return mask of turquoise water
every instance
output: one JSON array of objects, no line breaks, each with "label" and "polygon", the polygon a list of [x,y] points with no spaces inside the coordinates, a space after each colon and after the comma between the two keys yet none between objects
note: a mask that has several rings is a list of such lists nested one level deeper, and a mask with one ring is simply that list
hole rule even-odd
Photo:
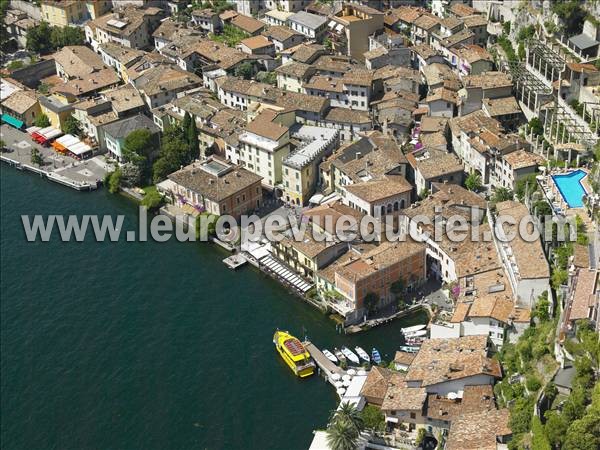
[{"label": "turquoise water", "polygon": [[587,174],[582,170],[578,170],[568,174],[558,175],[552,175],[553,179],[563,198],[570,208],[583,207],[583,196],[587,193],[580,182]]},{"label": "turquoise water", "polygon": [[336,392],[319,377],[299,381],[276,355],[271,336],[277,326],[301,336],[303,328],[318,346],[360,345],[369,349],[375,345],[388,359],[399,344],[399,328],[424,321],[423,317],[393,323],[364,334],[349,337],[337,335],[331,321],[250,266],[233,273],[220,262],[227,255],[212,245],[171,241],[164,243],[99,243],[25,242],[20,214],[125,214],[124,229],[136,229],[136,206],[127,199],[102,191],[82,194],[3,165],[0,169],[1,230],[0,243],[1,276],[0,315],[1,392],[0,419],[2,449],[56,449],[307,449],[314,429],[325,426],[330,410],[336,406]]}]

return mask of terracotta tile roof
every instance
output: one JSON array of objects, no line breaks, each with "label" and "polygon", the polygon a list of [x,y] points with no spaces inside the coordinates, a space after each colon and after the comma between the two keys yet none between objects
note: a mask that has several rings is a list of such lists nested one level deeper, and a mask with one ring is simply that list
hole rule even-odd
[{"label": "terracotta tile roof", "polygon": [[245,127],[247,131],[266,138],[276,141],[280,139],[284,134],[289,132],[289,128],[282,125],[274,121],[276,114],[273,110],[265,110],[260,114]]},{"label": "terracotta tile roof", "polygon": [[495,409],[494,395],[492,386],[488,384],[486,385],[481,385],[465,386],[463,392],[462,398],[452,399],[435,394],[429,394],[427,398],[427,409],[426,416],[431,419],[449,421],[457,419],[464,414],[473,413]]},{"label": "terracotta tile roof", "polygon": [[312,89],[321,91],[337,93],[341,93],[344,91],[343,82],[341,78],[327,76],[315,75],[304,86],[306,90]]},{"label": "terracotta tile roof", "polygon": [[298,241],[293,238],[285,236],[282,240],[280,245],[293,248],[307,257],[311,259],[316,258],[317,256],[331,247],[340,244],[324,239],[319,241],[314,239],[313,233],[308,232],[303,235],[303,240]]},{"label": "terracotta tile roof", "polygon": [[474,300],[468,313],[468,317],[489,317],[504,323],[508,323],[513,310],[514,304],[512,300],[495,294],[486,294],[488,295],[477,296]]},{"label": "terracotta tile roof", "polygon": [[369,116],[368,112],[356,110],[352,110],[347,108],[331,108],[324,119],[327,121],[341,123],[364,124],[371,123],[371,119]]},{"label": "terracotta tile roof", "polygon": [[519,275],[521,279],[530,279],[548,278],[550,274],[549,266],[539,239],[531,242],[525,241],[519,232],[518,226],[521,219],[530,217],[529,211],[525,205],[514,201],[506,201],[496,204],[496,208],[499,216],[503,215],[512,217],[516,220],[516,225],[505,223],[503,227],[506,235],[514,234],[516,237],[509,242],[515,260],[518,267]]},{"label": "terracotta tile roof", "polygon": [[241,14],[239,14],[231,20],[231,24],[250,34],[254,34],[260,31],[265,27],[264,23],[252,17]]},{"label": "terracotta tile roof", "polygon": [[345,205],[339,201],[323,204],[307,210],[302,213],[302,217],[307,217],[310,222],[316,224],[319,228],[323,229],[328,233],[333,235],[336,231],[335,227],[337,222],[343,217],[352,218],[359,223],[364,216],[364,214],[358,210]]},{"label": "terracotta tile roof", "polygon": [[456,2],[451,5],[451,6],[449,11],[453,14],[458,17],[465,17],[477,14],[477,10],[469,6],[462,3]]},{"label": "terracotta tile roof", "polygon": [[275,69],[275,73],[282,74],[296,78],[303,79],[307,78],[313,74],[315,69],[311,65],[302,63],[295,61],[291,61],[287,63],[280,66]]},{"label": "terracotta tile roof", "polygon": [[409,48],[411,51],[417,54],[422,57],[425,61],[429,58],[441,54],[435,49],[427,44],[420,44]]},{"label": "terracotta tile roof", "polygon": [[413,168],[417,168],[425,180],[432,180],[451,174],[463,171],[463,167],[456,155],[442,151],[433,149],[427,149],[420,154],[422,155],[428,154],[430,156],[417,159],[414,153],[407,155],[407,159]]},{"label": "terracotta tile roof", "polygon": [[511,166],[513,170],[517,170],[528,167],[536,167],[540,165],[544,164],[545,160],[542,156],[533,153],[522,149],[506,154],[502,158]]},{"label": "terracotta tile roof", "polygon": [[490,375],[496,378],[502,377],[499,362],[487,357],[487,334],[479,336],[467,336],[458,338],[438,339],[425,340],[408,370],[405,380],[420,381],[422,387],[482,374]]},{"label": "terracotta tile roof", "polygon": [[336,275],[354,283],[375,273],[384,268],[400,263],[405,260],[419,254],[425,257],[425,247],[423,243],[418,243],[407,239],[405,242],[385,242],[365,252],[358,258],[354,257],[342,264],[337,264],[335,269]]},{"label": "terracotta tile roof", "polygon": [[465,414],[454,420],[452,422],[446,444],[446,450],[497,450],[497,438],[500,436],[510,436],[512,433],[508,425],[509,421],[509,409],[503,409],[501,410],[492,409],[488,410]]},{"label": "terracotta tile roof", "polygon": [[491,117],[495,117],[500,116],[511,114],[521,114],[522,112],[520,107],[515,97],[511,96],[502,98],[492,99],[487,98],[483,99],[483,104],[486,110]]},{"label": "terracotta tile roof", "polygon": [[393,372],[389,380],[387,390],[382,404],[381,409],[385,411],[393,411],[397,410],[406,411],[418,411],[422,409],[427,397],[427,393],[425,388],[408,387],[404,373]]},{"label": "terracotta tile roof", "polygon": [[442,87],[436,89],[432,92],[426,97],[425,102],[430,103],[435,101],[439,101],[439,100],[455,104],[459,103],[458,102],[458,97],[457,93],[451,90]]},{"label": "terracotta tile roof", "polygon": [[365,201],[370,203],[396,196],[412,191],[412,185],[401,175],[386,175],[381,179],[357,183],[345,186],[345,189],[357,197]]},{"label": "terracotta tile roof", "polygon": [[458,302],[456,306],[452,317],[450,321],[452,323],[458,323],[462,322],[466,319],[468,312],[470,308],[470,304],[468,303],[462,302]]},{"label": "terracotta tile roof", "polygon": [[440,44],[444,47],[448,49],[453,48],[453,47],[463,43],[468,40],[474,37],[474,33],[468,29],[464,29],[446,38],[441,40]]},{"label": "terracotta tile roof", "polygon": [[589,246],[575,243],[573,245],[573,259],[572,263],[575,267],[584,268],[588,268],[590,265],[590,261]]},{"label": "terracotta tile roof", "polygon": [[295,36],[300,36],[301,34],[295,31],[288,27],[284,26],[270,26],[267,30],[262,32],[262,35],[274,40],[281,42],[285,41]]},{"label": "terracotta tile roof", "polygon": [[393,362],[394,361],[396,363],[406,365],[410,365],[414,359],[416,355],[413,353],[406,352],[400,351],[396,351]]},{"label": "terracotta tile roof", "polygon": [[398,17],[399,20],[405,23],[410,24],[414,23],[418,17],[428,12],[425,8],[409,6],[405,5],[392,10],[393,14]]},{"label": "terracotta tile roof", "polygon": [[452,51],[460,58],[466,61],[471,64],[481,60],[488,61],[493,61],[491,54],[485,49],[475,44],[471,44],[456,48]]},{"label": "terracotta tile roof", "polygon": [[598,271],[590,269],[579,269],[577,275],[577,279],[574,292],[573,293],[571,309],[569,317],[569,320],[585,319],[590,317],[590,308],[594,307],[599,300],[598,292]]},{"label": "terracotta tile roof", "polygon": [[464,84],[466,88],[474,88],[490,89],[500,87],[512,86],[513,84],[511,77],[507,74],[502,72],[489,71],[491,72],[486,72],[476,75],[470,75],[464,78]]},{"label": "terracotta tile roof", "polygon": [[215,202],[219,202],[261,181],[261,177],[239,166],[232,166],[232,170],[220,176],[214,175],[202,169],[200,164],[195,163],[168,176],[170,180],[182,186],[206,197]]},{"label": "terracotta tile roof", "polygon": [[466,27],[470,28],[483,26],[487,26],[488,22],[487,18],[483,15],[476,14],[478,15],[474,15],[463,17],[463,23],[464,23]]},{"label": "terracotta tile roof", "polygon": [[414,26],[428,31],[440,25],[440,19],[434,15],[429,13],[425,13],[418,17],[414,22]]},{"label": "terracotta tile roof", "polygon": [[252,50],[273,46],[274,44],[268,39],[265,36],[259,35],[248,38],[244,39],[239,43],[245,46]]},{"label": "terracotta tile roof", "polygon": [[371,402],[380,405],[382,403],[388,388],[388,383],[393,373],[391,370],[374,365],[368,374],[365,382],[360,392],[360,395],[365,397],[370,398]]},{"label": "terracotta tile roof", "polygon": [[18,114],[23,114],[38,103],[38,99],[36,94],[34,91],[24,90],[19,90],[14,92],[7,98],[2,102],[2,107],[3,107]]},{"label": "terracotta tile roof", "polygon": [[448,126],[449,118],[442,117],[426,116],[421,119],[420,129],[422,134],[425,133],[429,133],[444,132]]}]

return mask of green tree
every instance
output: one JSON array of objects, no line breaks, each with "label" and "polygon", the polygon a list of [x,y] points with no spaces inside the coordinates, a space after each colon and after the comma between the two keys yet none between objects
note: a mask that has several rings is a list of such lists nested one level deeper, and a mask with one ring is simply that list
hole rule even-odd
[{"label": "green tree", "polygon": [[358,435],[350,422],[346,420],[342,420],[331,423],[327,430],[327,440],[329,447],[333,450],[356,450],[358,447],[357,438],[358,440]]},{"label": "green tree", "polygon": [[512,200],[514,196],[514,193],[510,190],[506,188],[502,187],[497,187],[499,188],[496,188],[492,197],[492,202],[497,203],[505,201]]},{"label": "green tree", "polygon": [[600,446],[600,413],[592,411],[581,419],[577,420],[570,424],[565,437],[563,449],[566,450],[597,450]]},{"label": "green tree", "polygon": [[377,407],[373,405],[367,405],[361,412],[363,422],[366,429],[372,430],[380,432],[385,429],[385,417],[381,410]]},{"label": "green tree", "polygon": [[534,416],[532,420],[532,435],[533,433],[532,442],[532,450],[551,450],[550,442],[545,434],[544,428],[538,416]]},{"label": "green tree", "polygon": [[419,199],[422,200],[426,199],[430,195],[430,191],[429,190],[425,188],[426,189],[422,189],[418,194]]},{"label": "green tree", "polygon": [[561,20],[563,24],[563,29],[566,34],[571,36],[582,32],[584,21],[587,15],[582,3],[578,0],[569,0],[565,1],[559,1],[551,2],[551,9]]},{"label": "green tree", "polygon": [[545,422],[544,426],[544,430],[547,437],[551,445],[555,448],[559,448],[563,442],[564,438],[568,425],[563,416],[556,411],[550,410],[545,413],[546,424]]},{"label": "green tree", "polygon": [[119,192],[121,186],[122,174],[121,170],[119,169],[118,169],[111,173],[107,176],[108,180],[108,189],[110,193],[114,194]]},{"label": "green tree", "polygon": [[186,133],[189,128],[192,121],[192,118],[190,114],[186,110],[182,123],[182,128]]},{"label": "green tree", "polygon": [[150,178],[150,167],[157,151],[157,141],[155,135],[151,133],[148,129],[142,128],[131,132],[125,139],[123,149],[123,162],[134,164],[140,168],[142,181],[144,181]]},{"label": "green tree", "polygon": [[253,65],[249,62],[244,62],[236,67],[234,70],[234,75],[237,77],[241,77],[247,80],[251,79],[254,71],[253,70]]},{"label": "green tree", "polygon": [[334,422],[346,421],[351,424],[355,431],[357,435],[364,430],[364,424],[363,419],[361,414],[358,410],[355,405],[349,402],[342,402],[337,410],[333,411],[331,418],[331,422],[336,423]]},{"label": "green tree", "polygon": [[478,173],[474,172],[470,174],[469,174],[465,182],[465,186],[468,190],[473,191],[477,191],[481,188],[482,184],[481,181],[481,177]]},{"label": "green tree", "polygon": [[39,167],[40,167],[44,164],[44,160],[40,152],[37,148],[33,148],[31,151],[31,162]]},{"label": "green tree", "polygon": [[423,428],[419,428],[418,433],[417,431],[417,436],[415,440],[416,445],[419,446],[422,444],[426,436],[426,430]]},{"label": "green tree", "polygon": [[541,296],[538,299],[532,313],[532,317],[537,317],[540,321],[545,322],[550,318],[549,313],[550,303],[546,295],[545,297]]},{"label": "green tree", "polygon": [[82,130],[79,121],[71,114],[65,121],[62,125],[62,131],[66,134],[70,134],[74,136],[78,136],[82,134]]},{"label": "green tree", "polygon": [[529,121],[529,128],[535,136],[542,136],[543,134],[543,126],[539,118],[535,117]]},{"label": "green tree", "polygon": [[50,34],[50,43],[53,49],[58,49],[66,46],[83,45],[85,41],[85,34],[83,28],[77,27],[66,26],[64,27],[52,27]]},{"label": "green tree", "polygon": [[142,169],[137,165],[131,162],[128,162],[121,165],[120,169],[121,171],[121,175],[122,185],[128,187],[132,187],[139,186],[142,182]]},{"label": "green tree", "polygon": [[193,161],[199,157],[199,150],[200,152],[199,146],[198,131],[195,118],[192,117],[192,119],[186,131],[186,136],[190,151],[190,160]]},{"label": "green tree", "polygon": [[181,166],[191,163],[189,146],[183,129],[177,126],[173,126],[166,129],[162,138],[160,154],[153,166],[153,182],[157,183],[165,179],[169,174],[179,170]]},{"label": "green tree", "polygon": [[529,431],[533,412],[533,406],[531,398],[522,398],[517,398],[511,408],[510,413],[509,426],[514,434],[524,433]]},{"label": "green tree", "polygon": [[519,201],[523,202],[526,194],[531,195],[536,191],[538,187],[536,178],[536,174],[531,174],[522,178],[517,181],[515,189],[515,193]]},{"label": "green tree", "polygon": [[148,190],[141,203],[141,205],[146,207],[150,210],[154,210],[160,207],[163,203],[163,198],[160,194],[156,189]]},{"label": "green tree", "polygon": [[39,115],[38,115],[36,119],[35,120],[35,126],[42,128],[49,127],[51,124],[49,119],[47,115],[43,113]]},{"label": "green tree", "polygon": [[32,52],[44,54],[49,53],[54,50],[49,38],[51,34],[52,30],[50,26],[47,22],[41,22],[40,24],[28,30],[26,38],[26,49]]}]

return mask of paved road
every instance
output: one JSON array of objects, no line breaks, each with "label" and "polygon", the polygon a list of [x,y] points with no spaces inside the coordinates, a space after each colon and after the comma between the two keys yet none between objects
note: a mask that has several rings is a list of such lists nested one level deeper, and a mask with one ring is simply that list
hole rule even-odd
[{"label": "paved road", "polygon": [[40,169],[51,172],[66,178],[76,183],[95,183],[102,180],[106,174],[111,170],[110,166],[106,163],[103,156],[99,156],[86,160],[80,161],[69,156],[58,154],[50,147],[44,147],[33,141],[29,135],[6,124],[0,125],[0,134],[6,146],[10,151],[4,155],[20,163],[34,166],[31,160],[31,153],[34,148],[39,151],[44,161]]}]

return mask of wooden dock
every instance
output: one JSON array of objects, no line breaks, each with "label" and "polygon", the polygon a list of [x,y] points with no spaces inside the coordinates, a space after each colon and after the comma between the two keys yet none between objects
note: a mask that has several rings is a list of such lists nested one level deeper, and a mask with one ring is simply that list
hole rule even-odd
[{"label": "wooden dock", "polygon": [[326,378],[331,382],[331,375],[335,373],[339,374],[341,376],[345,375],[345,371],[336,365],[331,361],[313,344],[309,341],[305,341],[303,344],[310,354],[321,371],[322,375],[326,376]]}]

